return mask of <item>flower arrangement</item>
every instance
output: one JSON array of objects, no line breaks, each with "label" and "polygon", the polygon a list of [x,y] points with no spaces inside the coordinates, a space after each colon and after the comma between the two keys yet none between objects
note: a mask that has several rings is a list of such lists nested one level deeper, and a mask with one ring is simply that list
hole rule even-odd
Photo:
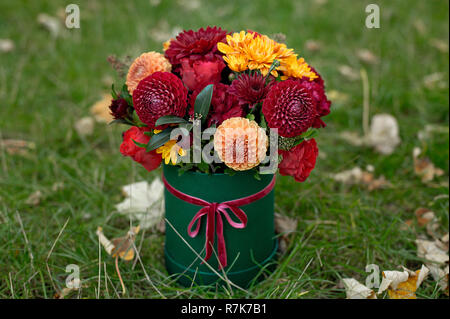
[{"label": "flower arrangement", "polygon": [[256,178],[266,171],[259,169],[268,163],[270,167],[266,172],[274,173],[277,166],[280,174],[294,177],[296,181],[304,182],[315,166],[318,150],[314,137],[318,129],[326,126],[322,118],[329,114],[331,102],[326,98],[324,83],[318,72],[286,45],[254,31],[229,32],[218,27],[209,27],[196,30],[182,31],[177,37],[164,42],[164,54],[153,52],[144,53],[134,60],[129,69],[125,84],[120,92],[112,91],[113,99],[110,108],[115,123],[132,125],[124,134],[120,150],[124,156],[129,156],[150,171],[159,167],[161,163],[178,166],[180,174],[187,171],[233,174],[237,171],[253,170]]}]

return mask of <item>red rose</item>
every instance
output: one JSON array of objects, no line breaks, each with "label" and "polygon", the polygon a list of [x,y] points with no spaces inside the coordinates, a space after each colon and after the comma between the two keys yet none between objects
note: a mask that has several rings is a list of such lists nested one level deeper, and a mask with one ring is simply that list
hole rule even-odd
[{"label": "red rose", "polygon": [[147,127],[136,127],[134,126],[129,129],[123,134],[123,141],[120,147],[120,152],[125,156],[129,156],[135,161],[143,165],[146,170],[151,171],[159,167],[162,160],[161,155],[156,153],[156,149],[150,152],[146,152],[145,148],[140,147],[135,144],[133,140],[139,143],[147,144],[151,137],[143,133],[151,130]]},{"label": "red rose", "polygon": [[278,166],[280,174],[286,176],[286,175],[293,176],[297,182],[304,182],[310,174],[315,165],[318,154],[318,150],[316,141],[312,138],[311,140],[305,141],[294,147],[288,151],[279,150],[279,153],[283,156],[283,160],[281,162]]},{"label": "red rose", "polygon": [[181,71],[180,71],[184,84],[192,91],[197,90],[209,84],[215,84],[220,82],[221,78],[221,72],[226,67],[222,59],[215,59],[210,61],[205,59],[202,59],[193,61],[188,58],[183,58],[181,61]]}]

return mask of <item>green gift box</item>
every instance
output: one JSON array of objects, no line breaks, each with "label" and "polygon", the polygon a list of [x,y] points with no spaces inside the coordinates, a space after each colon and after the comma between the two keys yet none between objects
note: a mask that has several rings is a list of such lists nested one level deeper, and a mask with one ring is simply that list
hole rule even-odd
[{"label": "green gift box", "polygon": [[[247,217],[247,223],[245,228],[234,228],[223,216],[223,235],[225,242],[228,264],[223,269],[228,279],[241,287],[247,287],[252,281],[260,279],[265,271],[271,270],[277,249],[277,242],[274,229],[274,190],[272,189],[267,195],[249,204],[240,206]],[[166,187],[165,192],[165,211],[167,220],[171,224],[166,223],[165,256],[166,267],[169,273],[176,276],[180,285],[189,286],[194,282],[201,285],[207,285],[215,283],[221,280],[197,255],[205,257],[206,226],[207,220],[206,215],[197,221],[200,225],[198,234],[193,238],[188,235],[188,226],[192,220],[202,207],[182,200],[172,194]],[[238,172],[232,176],[224,174],[206,174],[195,172],[186,172],[179,177],[177,166],[164,165],[163,169],[166,182],[180,192],[203,200],[211,203],[221,203],[249,196],[259,192],[270,184],[274,175],[260,175],[261,179],[256,179],[253,172],[248,171]],[[217,256],[218,249],[217,220],[215,224],[213,253],[207,262],[220,274],[224,273],[218,269],[219,264]],[[229,215],[233,221],[238,222],[237,218],[232,212],[228,210]]]}]

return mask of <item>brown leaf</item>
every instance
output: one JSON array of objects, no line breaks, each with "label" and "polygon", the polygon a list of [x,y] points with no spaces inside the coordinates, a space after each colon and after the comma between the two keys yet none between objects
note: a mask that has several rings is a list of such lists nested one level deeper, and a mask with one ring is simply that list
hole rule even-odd
[{"label": "brown leaf", "polygon": [[357,50],[356,55],[360,60],[366,63],[371,64],[378,64],[379,62],[379,58],[369,50],[367,49],[359,49],[361,50]]},{"label": "brown leaf", "polygon": [[354,81],[359,79],[360,78],[360,74],[355,70],[351,67],[347,65],[342,65],[338,67],[338,70],[341,74],[343,76],[347,79],[351,81]]},{"label": "brown leaf", "polygon": [[352,278],[345,278],[341,279],[346,291],[346,295],[347,299],[377,299],[375,292],[357,281],[356,279]]},{"label": "brown leaf", "polygon": [[418,224],[420,227],[427,225],[431,220],[435,218],[435,216],[434,212],[433,212],[427,208],[418,208],[417,210],[416,208],[415,214]]},{"label": "brown leaf", "polygon": [[281,252],[284,253],[287,249],[289,242],[289,240],[290,234],[296,231],[298,223],[298,220],[289,217],[278,213],[275,213],[275,229],[276,233],[280,234],[279,239],[279,247]]},{"label": "brown leaf", "polygon": [[372,172],[362,170],[360,167],[355,167],[355,168],[331,175],[333,179],[344,184],[351,185],[362,185],[366,187],[370,191],[382,188],[391,187],[392,185],[386,180],[384,176],[379,176],[381,177],[376,178]]},{"label": "brown leaf", "polygon": [[133,245],[136,235],[139,231],[139,226],[133,227],[131,231],[129,231],[127,235],[122,237],[112,239],[112,243],[114,246],[111,256],[116,257],[118,256],[125,261],[129,261],[134,259],[135,253]]},{"label": "brown leaf", "polygon": [[27,199],[25,203],[28,205],[35,206],[39,205],[41,200],[43,196],[42,192],[38,190],[34,192],[27,198]]},{"label": "brown leaf", "polygon": [[15,46],[14,42],[10,39],[0,39],[0,53],[5,53],[10,52],[14,50]]},{"label": "brown leaf", "polygon": [[430,39],[429,43],[430,43],[431,46],[437,49],[441,52],[444,53],[448,53],[449,51],[449,46],[447,42],[443,40],[434,38],[435,39]]},{"label": "brown leaf", "polygon": [[413,151],[414,171],[416,175],[420,177],[422,182],[425,183],[431,182],[435,177],[443,176],[444,172],[442,169],[435,167],[433,163],[431,162],[429,158],[425,157],[421,157],[421,148],[415,147]]},{"label": "brown leaf", "polygon": [[0,140],[0,146],[1,148],[6,150],[7,153],[11,155],[15,155],[28,156],[30,151],[35,149],[36,148],[35,143],[23,140],[15,139],[3,139],[5,140]]},{"label": "brown leaf", "polygon": [[423,265],[421,269],[416,271],[415,272],[405,268],[403,272],[397,271],[383,271],[382,276],[383,278],[378,291],[378,295],[388,289],[388,294],[391,299],[416,299],[416,291],[423,281],[427,276],[429,272],[429,269]]},{"label": "brown leaf", "polygon": [[94,120],[92,117],[88,116],[89,117],[84,117],[76,121],[74,125],[74,127],[77,132],[80,136],[88,136],[93,134],[94,128]]},{"label": "brown leaf", "polygon": [[305,43],[305,47],[308,51],[315,52],[320,51],[322,47],[322,43],[318,41],[314,40],[307,40]]},{"label": "brown leaf", "polygon": [[103,94],[102,99],[93,104],[90,110],[91,113],[94,117],[97,122],[101,122],[108,123],[112,121],[113,120],[113,116],[111,114],[109,107],[111,103],[112,97],[108,94]]}]

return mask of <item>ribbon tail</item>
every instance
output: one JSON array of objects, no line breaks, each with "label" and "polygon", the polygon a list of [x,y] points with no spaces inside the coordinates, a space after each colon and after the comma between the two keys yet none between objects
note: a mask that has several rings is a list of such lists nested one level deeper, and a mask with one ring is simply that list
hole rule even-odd
[{"label": "ribbon tail", "polygon": [[206,236],[205,246],[206,252],[204,260],[205,261],[209,260],[212,254],[212,250],[214,245],[215,229],[215,212],[216,208],[215,205],[211,205],[209,208],[207,217]]},{"label": "ribbon tail", "polygon": [[225,241],[223,231],[223,223],[222,218],[220,212],[218,212],[217,217],[217,228],[216,233],[217,231],[218,252],[219,266],[219,270],[226,267],[227,265],[227,258]]}]

